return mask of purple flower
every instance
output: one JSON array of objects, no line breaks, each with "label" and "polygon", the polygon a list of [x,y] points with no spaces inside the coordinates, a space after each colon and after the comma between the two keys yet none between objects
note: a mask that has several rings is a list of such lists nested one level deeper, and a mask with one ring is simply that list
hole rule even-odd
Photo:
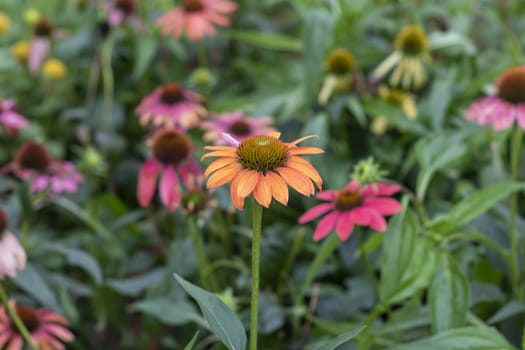
[{"label": "purple flower", "polygon": [[224,140],[223,134],[228,134],[235,138],[236,140],[241,141],[251,136],[262,135],[276,130],[271,127],[274,121],[272,117],[268,116],[262,117],[250,117],[240,111],[239,111],[217,115],[211,120],[202,122],[201,127],[205,130],[204,139],[208,141],[212,141],[217,145],[227,144],[226,140]]},{"label": "purple flower", "polygon": [[14,99],[8,99],[6,100],[0,100],[0,123],[5,131],[12,136],[15,135],[17,130],[23,129],[29,126],[29,122],[20,114],[16,111],[15,107],[16,103]]},{"label": "purple flower", "polygon": [[111,27],[115,27],[125,22],[127,22],[135,26],[138,30],[142,31],[145,27],[143,23],[140,19],[136,14],[136,4],[135,0],[116,0],[108,5],[108,9],[109,15],[108,22]]},{"label": "purple flower", "polygon": [[26,255],[25,251],[14,235],[7,230],[8,223],[7,216],[4,210],[0,209],[0,280],[7,276],[13,278],[15,277],[17,272],[25,269],[26,263]]}]

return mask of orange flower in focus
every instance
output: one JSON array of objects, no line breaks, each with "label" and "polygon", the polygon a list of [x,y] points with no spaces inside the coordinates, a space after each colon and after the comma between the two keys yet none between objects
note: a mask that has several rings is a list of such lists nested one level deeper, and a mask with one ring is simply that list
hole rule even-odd
[{"label": "orange flower in focus", "polygon": [[245,198],[253,193],[255,200],[264,207],[269,207],[272,198],[286,206],[289,196],[288,185],[305,196],[309,196],[315,193],[314,184],[321,190],[322,180],[316,169],[308,162],[299,155],[306,154],[317,154],[325,152],[317,147],[297,146],[297,144],[313,136],[307,136],[288,143],[279,140],[280,135],[278,131],[259,136],[251,136],[240,142],[236,140],[228,134],[224,134],[224,138],[235,146],[206,146],[205,149],[211,151],[200,158],[218,157],[205,169],[204,176],[208,178],[207,188],[214,188],[231,182],[230,193],[234,206],[239,209],[243,209]]}]

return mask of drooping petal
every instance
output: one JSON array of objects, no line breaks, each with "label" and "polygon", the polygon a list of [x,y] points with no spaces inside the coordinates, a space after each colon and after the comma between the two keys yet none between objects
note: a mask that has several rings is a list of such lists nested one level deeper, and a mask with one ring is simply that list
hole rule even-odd
[{"label": "drooping petal", "polygon": [[370,216],[370,212],[371,211],[366,208],[360,207],[353,209],[349,211],[350,219],[355,223],[362,226],[368,226],[371,219]]},{"label": "drooping petal", "polygon": [[299,224],[303,224],[312,220],[316,218],[333,209],[334,209],[334,204],[332,203],[324,203],[315,206],[310,209],[303,214],[299,217],[298,222]]},{"label": "drooping petal", "polygon": [[400,212],[403,208],[401,204],[397,200],[390,198],[378,197],[380,198],[375,198],[368,200],[363,203],[363,206],[373,209],[380,213],[382,215],[392,215]]},{"label": "drooping petal", "polygon": [[340,212],[338,211],[334,211],[329,214],[320,220],[314,232],[314,236],[313,237],[315,241],[318,241],[323,238],[331,232],[335,226],[337,221],[340,214]]},{"label": "drooping petal", "polygon": [[296,156],[291,156],[287,163],[287,167],[295,169],[301,172],[305,175],[312,179],[317,186],[319,190],[321,189],[323,180],[317,170],[308,162],[304,159]]},{"label": "drooping petal", "polygon": [[20,335],[16,334],[11,339],[11,340],[6,347],[5,350],[22,350],[23,341]]},{"label": "drooping petal", "polygon": [[286,182],[288,184],[298,192],[306,196],[309,196],[313,194],[315,190],[311,181],[308,177],[304,175],[300,172],[296,170],[291,168],[282,167],[277,169],[277,171],[282,177]]},{"label": "drooping petal", "polygon": [[143,207],[148,206],[152,199],[155,190],[156,180],[157,176],[161,169],[160,165],[156,160],[150,159],[145,162],[140,171],[138,181],[138,187],[137,196],[139,204]]},{"label": "drooping petal", "polygon": [[516,118],[519,125],[522,129],[525,129],[525,105],[523,102],[515,107]]},{"label": "drooping petal", "polygon": [[325,153],[323,152],[325,151],[320,148],[316,147],[304,146],[298,146],[290,148],[289,147],[288,153],[291,155],[311,154],[318,154]]},{"label": "drooping petal", "polygon": [[265,175],[259,174],[259,178],[255,187],[253,191],[253,194],[258,203],[267,208],[268,208],[271,202],[272,197],[272,193],[270,181]]},{"label": "drooping petal", "polygon": [[266,176],[271,185],[272,197],[276,199],[280,203],[286,206],[288,202],[289,197],[288,186],[284,180],[281,176],[274,172],[267,172]]},{"label": "drooping petal", "polygon": [[380,213],[372,209],[368,209],[370,212],[370,219],[369,226],[373,229],[377,231],[383,232],[386,230],[387,226],[386,220],[384,218]]},{"label": "drooping petal", "polygon": [[172,166],[167,166],[162,177],[160,185],[160,196],[162,202],[170,212],[174,211],[180,199],[180,187],[178,178],[176,173]]},{"label": "drooping petal", "polygon": [[233,180],[236,175],[242,170],[242,165],[238,163],[234,162],[216,171],[209,176],[207,183],[207,188],[209,189],[221,186]]},{"label": "drooping petal", "polygon": [[401,188],[399,185],[394,184],[390,185],[381,183],[375,183],[367,186],[364,190],[362,194],[363,198],[381,196],[390,196],[398,192]]},{"label": "drooping petal", "polygon": [[350,236],[352,232],[354,227],[354,223],[349,212],[342,212],[337,222],[336,227],[336,231],[338,235],[343,241],[347,240]]},{"label": "drooping petal", "polygon": [[238,195],[238,190],[239,182],[242,178],[241,174],[251,171],[246,169],[241,169],[236,175],[233,179],[230,188],[230,193],[232,201],[234,205],[237,209],[242,210],[244,205],[244,198],[246,197],[242,197]]},{"label": "drooping petal", "polygon": [[243,197],[247,197],[251,193],[252,193],[257,184],[260,179],[258,172],[253,170],[242,171],[238,176],[237,191],[238,196]]}]

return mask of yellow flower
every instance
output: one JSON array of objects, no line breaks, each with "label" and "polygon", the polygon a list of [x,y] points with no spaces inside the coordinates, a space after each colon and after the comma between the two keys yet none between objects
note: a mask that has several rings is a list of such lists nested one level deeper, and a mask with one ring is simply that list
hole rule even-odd
[{"label": "yellow flower", "polygon": [[20,40],[15,43],[11,48],[11,53],[14,58],[23,63],[27,61],[28,56],[30,47],[28,41],[24,40]]},{"label": "yellow flower", "polygon": [[49,59],[44,62],[42,69],[42,74],[47,78],[54,80],[60,80],[66,77],[67,73],[67,69],[63,62],[57,59]]},{"label": "yellow flower", "polygon": [[344,92],[351,89],[353,80],[353,76],[356,66],[356,62],[351,52],[343,48],[338,48],[331,51],[325,59],[325,68],[328,73],[325,78],[321,89],[318,96],[318,102],[322,105],[326,104],[334,92]]},{"label": "yellow flower", "polygon": [[390,125],[386,117],[380,116],[378,117],[374,117],[370,127],[371,132],[376,135],[383,135],[389,127]]},{"label": "yellow flower", "polygon": [[3,35],[8,32],[8,31],[10,27],[10,20],[8,16],[1,12],[0,13],[0,35]]},{"label": "yellow flower", "polygon": [[28,8],[30,9],[25,10],[23,14],[23,17],[26,22],[27,23],[32,25],[37,22],[40,18],[40,16],[41,16],[39,11],[33,8]]}]

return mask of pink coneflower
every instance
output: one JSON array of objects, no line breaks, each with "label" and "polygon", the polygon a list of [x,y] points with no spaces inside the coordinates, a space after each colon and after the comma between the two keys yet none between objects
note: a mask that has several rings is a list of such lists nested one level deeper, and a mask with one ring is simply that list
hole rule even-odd
[{"label": "pink coneflower", "polygon": [[20,114],[16,110],[16,103],[14,99],[9,99],[5,100],[0,100],[0,123],[5,131],[12,136],[16,135],[17,130],[23,129],[29,126],[29,122]]},{"label": "pink coneflower", "polygon": [[126,22],[131,24],[139,30],[144,30],[144,25],[136,13],[136,0],[116,0],[108,5],[108,10],[109,14],[108,23],[112,28]]},{"label": "pink coneflower", "polygon": [[43,145],[30,141],[21,146],[17,152],[13,161],[3,168],[3,171],[8,171],[23,180],[30,180],[31,191],[36,192],[48,190],[53,194],[59,194],[65,192],[76,192],[79,186],[84,180],[83,176],[78,172],[72,163],[53,158],[49,154],[47,150]]},{"label": "pink coneflower", "polygon": [[215,26],[229,27],[230,23],[229,15],[235,11],[237,7],[236,3],[226,0],[182,0],[181,5],[164,14],[157,20],[157,24],[161,27],[163,34],[172,36],[177,39],[181,37],[184,30],[189,40],[193,41],[197,41],[201,40],[205,37],[211,37],[215,36],[216,32]]},{"label": "pink coneflower", "polygon": [[[45,308],[35,308],[27,306],[16,306],[15,301],[10,300],[11,307],[15,310],[30,334],[32,342],[43,350],[63,350],[65,348],[62,342],[70,342],[74,340],[74,334],[68,329],[69,323],[64,317]],[[3,348],[11,350],[23,350],[23,337],[13,321],[6,311],[5,306],[0,307],[0,349]]]},{"label": "pink coneflower", "polygon": [[255,118],[247,115],[240,111],[230,113],[226,113],[215,116],[212,120],[202,122],[201,125],[206,131],[203,138],[207,141],[212,141],[218,145],[227,144],[222,135],[224,132],[229,134],[239,141],[241,141],[251,136],[260,135],[275,131],[276,130],[269,126],[274,122],[272,117],[268,116]]},{"label": "pink coneflower", "polygon": [[355,181],[351,181],[348,185],[339,190],[329,190],[321,192],[316,195],[317,198],[329,202],[317,205],[306,212],[298,219],[299,224],[306,223],[328,212],[331,212],[320,220],[314,232],[314,240],[318,241],[326,236],[335,228],[338,235],[342,240],[348,239],[352,232],[355,224],[363,226],[368,226],[377,231],[385,231],[387,226],[384,216],[396,214],[402,210],[401,204],[397,200],[387,197],[394,194],[400,190],[400,186],[396,185],[388,185],[380,183],[376,183],[364,186]]},{"label": "pink coneflower", "polygon": [[140,122],[144,125],[150,122],[156,126],[179,127],[187,129],[198,125],[200,118],[206,115],[207,111],[201,104],[204,100],[202,96],[189,90],[185,90],[182,86],[176,83],[167,83],[157,88],[149,95],[142,100],[136,111],[140,116]]},{"label": "pink coneflower", "polygon": [[469,120],[476,120],[481,125],[492,124],[493,130],[503,130],[512,126],[516,120],[522,129],[525,129],[525,66],[517,66],[508,69],[502,73],[496,82],[496,95],[484,97],[471,104],[467,111],[465,119]]},{"label": "pink coneflower", "polygon": [[[7,276],[14,278],[17,272],[25,269],[26,263],[26,255],[25,251],[16,238],[11,232],[7,231],[8,223],[7,215],[4,210],[0,209],[0,280]],[[1,343],[0,348],[1,350]]]},{"label": "pink coneflower", "polygon": [[194,180],[193,176],[199,176],[200,172],[198,164],[191,157],[192,147],[188,138],[180,131],[173,129],[161,129],[154,134],[149,145],[153,157],[145,161],[141,169],[139,174],[137,195],[139,203],[143,208],[149,205],[155,191],[157,176],[162,173],[159,190],[161,201],[169,211],[174,211],[180,203],[181,193],[179,175],[183,184],[188,187],[189,182]]},{"label": "pink coneflower", "polygon": [[45,18],[41,18],[34,24],[33,29],[33,37],[30,42],[30,45],[28,62],[31,72],[36,73],[39,69],[42,63],[49,53],[51,45],[51,39],[53,32],[53,25],[49,20]]}]

